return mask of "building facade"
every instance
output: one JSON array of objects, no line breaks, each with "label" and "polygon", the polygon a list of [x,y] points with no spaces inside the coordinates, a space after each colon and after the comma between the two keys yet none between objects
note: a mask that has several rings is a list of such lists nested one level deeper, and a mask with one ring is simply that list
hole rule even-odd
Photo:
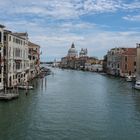
[{"label": "building facade", "polygon": [[108,50],[107,57],[107,66],[106,70],[107,68],[107,73],[113,75],[117,76],[121,76],[123,77],[127,75],[135,75],[136,73],[136,48],[114,48],[109,51]]},{"label": "building facade", "polygon": [[28,79],[31,79],[37,76],[40,72],[40,46],[36,44],[29,41],[28,44],[29,52],[28,50],[29,64],[30,68],[29,72]]},{"label": "building facade", "polygon": [[20,34],[5,30],[4,33],[4,52],[5,60],[4,69],[5,81],[5,85],[9,88],[10,88],[19,84],[22,84],[27,82],[28,73],[29,69],[28,49],[28,34],[26,33]]},{"label": "building facade", "polygon": [[136,45],[137,52],[136,59],[136,76],[137,80],[140,80],[140,44],[138,42]]},{"label": "building facade", "polygon": [[66,56],[62,58],[61,59],[60,67],[62,68],[75,69],[76,67],[76,61],[78,57],[78,54],[74,44],[73,42],[69,50],[68,51],[67,56]]},{"label": "building facade", "polygon": [[3,90],[4,86],[4,56],[3,52],[4,48],[4,40],[3,42],[4,38],[4,28],[6,28],[2,25],[0,25],[0,90]]},{"label": "building facade", "polygon": [[74,43],[72,43],[71,47],[68,51],[67,57],[72,58],[76,58],[78,55],[77,51],[75,47]]}]

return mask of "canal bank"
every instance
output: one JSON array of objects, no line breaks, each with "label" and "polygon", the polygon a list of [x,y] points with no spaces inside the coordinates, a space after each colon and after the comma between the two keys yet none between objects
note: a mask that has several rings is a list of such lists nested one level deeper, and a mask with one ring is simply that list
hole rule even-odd
[{"label": "canal bank", "polygon": [[23,140],[25,139],[30,140],[38,140],[38,139],[42,140],[51,139],[60,140],[65,139],[69,140],[78,139],[85,140],[100,139],[113,140],[111,139],[119,140],[130,139],[140,140],[140,92],[131,89],[130,84],[123,80],[119,78],[110,77],[102,75],[95,73],[78,71],[68,70],[53,69],[54,74],[44,78],[45,79],[35,79],[33,84],[35,85],[35,89],[30,91],[28,95],[26,96],[24,91],[20,91],[20,98],[11,102],[6,103],[4,102],[0,102],[0,139]]}]

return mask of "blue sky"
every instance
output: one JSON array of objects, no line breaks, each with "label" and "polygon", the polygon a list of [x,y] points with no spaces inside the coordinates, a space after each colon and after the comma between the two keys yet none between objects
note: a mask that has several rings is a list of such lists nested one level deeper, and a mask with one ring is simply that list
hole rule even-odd
[{"label": "blue sky", "polygon": [[72,42],[74,42],[77,49],[79,52],[80,48],[87,48],[90,56],[96,56],[101,59],[107,52],[110,48],[117,47],[135,47],[136,43],[140,43],[140,0],[4,0],[0,0],[0,18],[1,24],[5,25],[7,29],[18,32],[28,32],[30,40],[40,45],[42,50],[41,61],[50,61],[55,59],[59,59],[67,54],[67,51],[70,47]]}]

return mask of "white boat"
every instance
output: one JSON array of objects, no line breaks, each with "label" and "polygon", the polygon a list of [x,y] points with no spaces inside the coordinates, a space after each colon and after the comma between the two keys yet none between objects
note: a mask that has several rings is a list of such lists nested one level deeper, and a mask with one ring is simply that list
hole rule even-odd
[{"label": "white boat", "polygon": [[135,86],[134,84],[134,88],[140,90],[140,81],[136,81]]},{"label": "white boat", "polygon": [[24,90],[29,89],[33,89],[33,86],[31,86],[21,85],[17,87],[20,89],[26,89]]},{"label": "white boat", "polygon": [[134,76],[126,76],[126,80],[127,82],[131,82],[133,77]]},{"label": "white boat", "polygon": [[137,77],[135,75],[131,76],[133,75],[127,75],[125,78],[127,82],[131,82]]}]

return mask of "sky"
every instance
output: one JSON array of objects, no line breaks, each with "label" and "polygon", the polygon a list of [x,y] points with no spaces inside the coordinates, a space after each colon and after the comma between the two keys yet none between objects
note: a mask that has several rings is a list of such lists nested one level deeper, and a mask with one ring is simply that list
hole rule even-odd
[{"label": "sky", "polygon": [[12,30],[14,32],[28,32],[29,37],[30,41],[40,45],[42,53],[41,56],[41,61],[54,61],[54,59],[60,60],[62,57],[67,55],[67,52],[73,41],[78,52],[82,48],[88,48],[88,56],[95,56],[102,59],[109,49],[116,47],[136,47],[136,43],[140,43],[140,0],[0,0],[0,24],[6,25],[6,29]]}]

